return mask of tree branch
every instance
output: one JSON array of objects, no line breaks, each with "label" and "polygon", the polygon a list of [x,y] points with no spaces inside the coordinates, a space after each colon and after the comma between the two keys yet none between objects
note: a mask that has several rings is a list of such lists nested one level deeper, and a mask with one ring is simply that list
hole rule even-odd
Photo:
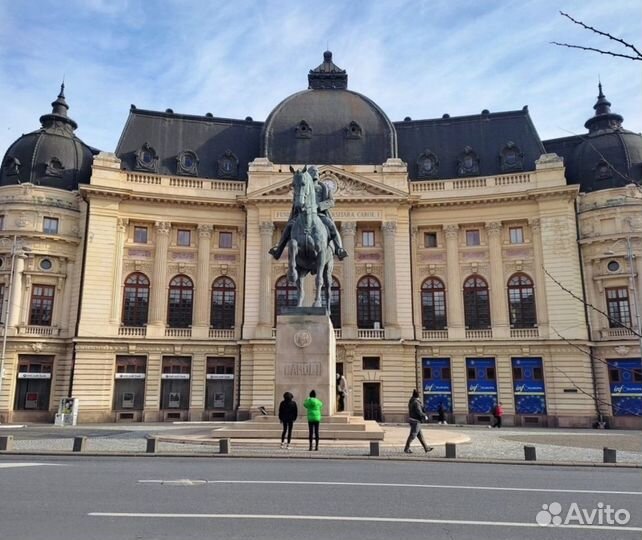
[{"label": "tree branch", "polygon": [[553,41],[549,43],[565,47],[597,52],[601,54],[624,58],[632,60],[642,61],[642,56],[639,57],[606,51],[599,49],[590,47],[586,47],[582,46],[563,43]]}]

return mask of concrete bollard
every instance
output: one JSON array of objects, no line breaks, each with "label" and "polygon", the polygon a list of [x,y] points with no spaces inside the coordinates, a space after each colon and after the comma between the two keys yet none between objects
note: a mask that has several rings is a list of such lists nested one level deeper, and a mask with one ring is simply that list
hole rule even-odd
[{"label": "concrete bollard", "polygon": [[219,448],[219,453],[222,454],[230,454],[231,452],[231,440],[228,438],[223,438],[225,439],[220,439]]},{"label": "concrete bollard", "polygon": [[9,451],[13,450],[13,436],[1,436],[0,439],[0,451]]},{"label": "concrete bollard", "polygon": [[615,463],[617,462],[616,453],[616,449],[613,449],[605,447],[603,449],[603,462],[606,463]]},{"label": "concrete bollard", "polygon": [[446,443],[445,446],[445,457],[453,459],[456,458],[456,444],[454,443]]},{"label": "concrete bollard", "polygon": [[158,438],[156,437],[148,437],[146,441],[146,453],[156,453],[158,448]]},{"label": "concrete bollard", "polygon": [[526,445],[524,447],[524,452],[525,460],[528,461],[536,461],[536,446]]},{"label": "concrete bollard", "polygon": [[380,456],[380,445],[379,441],[371,441],[370,444],[370,456]]},{"label": "concrete bollard", "polygon": [[82,436],[84,437],[74,437],[73,444],[73,452],[82,452],[86,449],[87,441],[87,437]]}]

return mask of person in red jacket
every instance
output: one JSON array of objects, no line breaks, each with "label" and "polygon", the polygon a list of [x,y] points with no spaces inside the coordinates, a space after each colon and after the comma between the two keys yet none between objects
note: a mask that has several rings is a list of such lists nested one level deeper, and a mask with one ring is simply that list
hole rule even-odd
[{"label": "person in red jacket", "polygon": [[492,413],[493,415],[493,423],[489,427],[493,427],[502,428],[502,417],[504,413],[503,409],[502,402],[498,402],[493,409]]}]

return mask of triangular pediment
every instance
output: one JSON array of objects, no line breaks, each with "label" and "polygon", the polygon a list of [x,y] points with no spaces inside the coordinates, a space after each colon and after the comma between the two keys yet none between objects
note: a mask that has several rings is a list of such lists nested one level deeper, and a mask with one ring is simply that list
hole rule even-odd
[{"label": "triangular pediment", "polygon": [[[331,166],[319,166],[320,180],[329,184],[335,200],[354,200],[378,198],[384,199],[395,198],[406,198],[408,194],[400,190],[355,173],[345,171]],[[248,200],[258,200],[277,199],[290,200],[292,197],[291,176],[276,183],[248,194]]]}]

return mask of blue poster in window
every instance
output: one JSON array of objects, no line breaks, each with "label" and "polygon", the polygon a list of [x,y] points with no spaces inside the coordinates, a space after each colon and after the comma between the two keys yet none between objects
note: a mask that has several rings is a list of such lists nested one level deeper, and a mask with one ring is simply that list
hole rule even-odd
[{"label": "blue poster in window", "polygon": [[631,359],[608,359],[611,400],[613,412],[615,416],[642,416],[642,361],[638,358]]},{"label": "blue poster in window", "polygon": [[422,358],[423,376],[423,385],[424,407],[427,412],[437,412],[440,404],[443,404],[446,412],[452,412],[452,398],[451,379],[450,358]]},{"label": "blue poster in window", "polygon": [[468,380],[467,384],[468,394],[469,413],[486,414],[492,413],[491,412],[497,401],[497,389],[495,363],[495,358],[467,358],[466,363]]},{"label": "blue poster in window", "polygon": [[513,358],[512,360],[515,407],[516,414],[538,415],[542,415],[546,414],[546,400],[545,387],[543,373],[542,358]]}]

